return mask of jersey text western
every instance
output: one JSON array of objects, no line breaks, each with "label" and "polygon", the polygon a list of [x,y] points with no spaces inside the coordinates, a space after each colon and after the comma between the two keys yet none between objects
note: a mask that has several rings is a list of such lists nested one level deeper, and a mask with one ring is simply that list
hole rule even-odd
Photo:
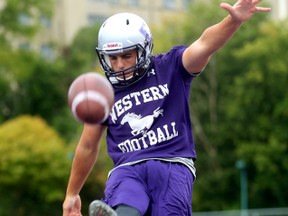
[{"label": "jersey text western", "polygon": [[167,84],[163,85],[160,85],[151,87],[138,92],[133,92],[125,96],[119,100],[115,102],[110,114],[111,117],[113,122],[115,123],[118,118],[125,112],[129,110],[134,106],[137,106],[142,104],[143,103],[147,103],[149,102],[163,99],[165,96],[169,95],[169,90]]}]

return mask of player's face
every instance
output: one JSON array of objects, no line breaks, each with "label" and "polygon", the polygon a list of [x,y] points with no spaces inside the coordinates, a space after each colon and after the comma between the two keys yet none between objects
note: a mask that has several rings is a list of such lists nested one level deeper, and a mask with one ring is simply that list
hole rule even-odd
[{"label": "player's face", "polygon": [[126,72],[124,76],[124,74],[119,75],[118,79],[124,79],[123,75],[124,77],[125,75],[125,79],[128,79],[132,77],[134,72],[133,71],[133,67],[136,63],[136,58],[137,54],[136,49],[134,49],[121,53],[117,54],[109,55],[109,60],[110,58],[111,65],[114,71],[122,71],[132,67],[131,71]]}]

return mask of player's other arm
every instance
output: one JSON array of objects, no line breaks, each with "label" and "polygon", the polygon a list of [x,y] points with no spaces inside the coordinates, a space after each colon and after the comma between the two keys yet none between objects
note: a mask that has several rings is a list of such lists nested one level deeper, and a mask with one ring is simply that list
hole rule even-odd
[{"label": "player's other arm", "polygon": [[[99,149],[99,143],[104,132],[106,127],[102,125],[98,124],[93,125],[85,124],[83,131],[78,144],[76,148],[69,180],[67,188],[65,200],[63,204],[63,209],[64,215],[69,215],[68,211],[69,212],[74,211],[75,207],[73,203],[69,202],[71,200],[75,200],[75,197],[79,194],[81,189],[92,169],[98,157]],[[67,212],[68,214],[64,213]]]},{"label": "player's other arm", "polygon": [[187,71],[191,74],[200,72],[204,69],[210,58],[215,52],[221,48],[230,40],[240,27],[243,22],[251,18],[255,13],[260,12],[267,12],[271,10],[271,8],[265,8],[256,6],[261,0],[239,0],[232,6],[226,3],[222,3],[220,6],[229,12],[228,16],[218,23],[206,29],[202,34],[198,40],[193,43],[184,51],[183,56],[183,64]]}]

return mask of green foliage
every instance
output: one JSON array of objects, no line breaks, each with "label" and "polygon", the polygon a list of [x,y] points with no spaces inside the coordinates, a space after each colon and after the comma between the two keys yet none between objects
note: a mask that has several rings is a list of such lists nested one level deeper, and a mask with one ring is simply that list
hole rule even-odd
[{"label": "green foliage", "polygon": [[[265,206],[272,207],[276,205],[283,206],[287,205],[286,197],[288,193],[287,189],[280,185],[285,185],[288,180],[288,176],[279,173],[287,173],[288,169],[287,163],[288,143],[287,125],[288,117],[287,107],[288,95],[286,90],[288,79],[288,64],[286,60],[288,56],[286,51],[288,47],[287,37],[288,33],[287,25],[284,23],[269,23],[260,29],[257,39],[254,43],[248,43],[241,49],[237,52],[236,56],[240,62],[245,63],[246,67],[243,68],[242,76],[235,78],[233,95],[240,99],[234,101],[230,104],[231,110],[230,115],[231,119],[239,124],[235,129],[235,133],[239,134],[237,142],[238,149],[237,150],[238,156],[246,159],[249,165],[251,184],[250,200],[255,200],[252,205],[255,206]],[[272,198],[268,203],[265,198],[268,196]],[[240,109],[247,111],[240,113]],[[264,179],[273,179],[273,181],[268,181]]]},{"label": "green foliage", "polygon": [[49,62],[33,53],[24,51],[12,51],[4,53],[0,51],[0,56],[3,55],[3,60],[0,64],[0,72],[1,76],[0,87],[1,90],[0,95],[1,99],[0,104],[0,112],[1,116],[0,123],[23,114],[27,114],[38,115],[44,118],[47,122],[55,127],[58,131],[62,133],[65,138],[69,139],[73,138],[74,134],[73,130],[77,128],[77,124],[68,109],[67,100],[67,92],[73,78],[69,71],[64,70],[63,63],[61,60],[52,62]]},{"label": "green foliage", "polygon": [[[31,66],[29,64],[25,63],[24,59],[28,60],[26,59],[28,58],[22,58],[22,55],[20,53],[11,51],[11,50],[0,49],[0,55],[1,59],[0,66],[0,73],[1,77],[0,82],[0,90],[1,88],[0,95],[1,99],[0,104],[1,119],[0,120],[1,122],[6,119],[12,115],[13,111],[12,109],[16,108],[17,107],[12,105],[12,104],[14,100],[14,95],[18,90],[18,83],[16,79],[16,75],[22,76],[28,72],[26,71],[29,71]],[[21,69],[20,71],[19,69],[19,65]],[[30,58],[29,56],[26,57]],[[17,64],[14,63],[17,62]]]},{"label": "green foliage", "polygon": [[52,129],[39,117],[21,116],[5,123],[0,126],[0,152],[1,156],[0,171],[1,198],[0,205],[0,215],[60,215],[60,210],[55,207],[61,205],[64,196],[66,183],[68,178],[70,163],[67,153],[67,149],[63,141],[56,132]]},{"label": "green foliage", "polygon": [[[74,135],[74,130],[79,126],[72,117],[68,109],[66,99],[68,88],[74,77],[69,70],[65,70],[63,59],[56,60],[49,62],[45,59],[41,58],[38,54],[28,51],[13,49],[10,45],[11,40],[20,40],[29,38],[38,32],[43,17],[50,18],[53,5],[53,1],[43,1],[27,0],[23,1],[7,0],[4,7],[0,12],[0,29],[2,29],[0,33],[0,95],[1,99],[0,104],[0,123],[23,114],[29,114],[41,116],[68,140],[73,139]],[[20,20],[24,17],[24,22]]]}]

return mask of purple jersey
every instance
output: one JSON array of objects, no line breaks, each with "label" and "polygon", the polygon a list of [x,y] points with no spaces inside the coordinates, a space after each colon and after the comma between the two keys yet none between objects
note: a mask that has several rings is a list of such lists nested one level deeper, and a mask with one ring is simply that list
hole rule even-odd
[{"label": "purple jersey", "polygon": [[175,157],[196,158],[196,154],[193,139],[189,108],[189,97],[191,82],[193,78],[184,68],[182,62],[182,55],[186,47],[182,46],[172,48],[168,53],[156,55],[152,58],[152,64],[145,77],[138,82],[126,89],[115,89],[115,102],[107,122],[108,126],[107,137],[108,152],[116,166],[129,162],[150,158],[171,158]]}]

